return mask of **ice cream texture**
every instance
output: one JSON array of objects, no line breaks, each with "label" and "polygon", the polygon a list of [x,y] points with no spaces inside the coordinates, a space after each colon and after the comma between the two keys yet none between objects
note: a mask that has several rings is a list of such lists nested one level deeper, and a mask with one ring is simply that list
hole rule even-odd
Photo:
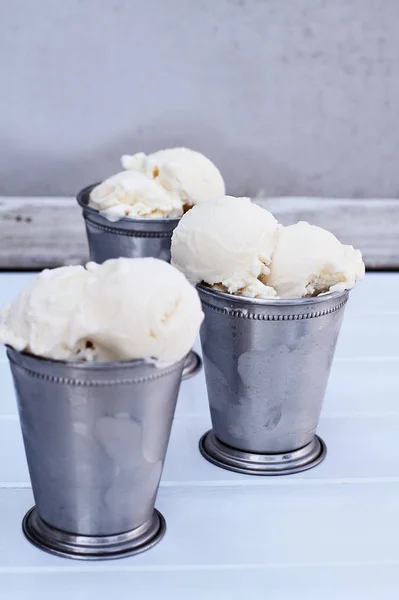
[{"label": "ice cream texture", "polygon": [[192,206],[225,195],[224,181],[217,167],[206,157],[200,153],[186,148],[174,148],[159,151],[148,155],[141,153],[122,156],[121,161],[125,170],[107,179],[91,191],[89,205],[100,211],[110,220],[115,221],[123,217],[134,218],[177,218],[183,215],[184,211]]},{"label": "ice cream texture", "polygon": [[179,271],[166,262],[152,258],[132,259],[121,258],[108,260],[101,265],[90,262],[85,267],[79,266],[62,267],[44,271],[35,277],[13,302],[2,310],[0,328],[0,341],[18,350],[57,360],[78,361],[118,361],[138,359],[154,359],[161,366],[181,360],[191,349],[203,318],[200,301],[196,291]]},{"label": "ice cream texture", "polygon": [[111,221],[117,221],[124,217],[135,218],[178,218],[183,213],[181,202],[175,194],[171,194],[154,180],[139,171],[122,171],[107,179],[91,191],[89,205],[100,211]]},{"label": "ice cream texture", "polygon": [[276,295],[273,288],[265,284],[276,242],[278,223],[271,213],[252,203],[249,198],[225,197],[193,207],[180,221],[173,234],[171,248],[173,265],[183,272],[193,284],[204,282],[217,287],[230,293],[253,297],[271,297]]},{"label": "ice cream texture", "polygon": [[296,224],[279,229],[277,236],[276,245],[267,281],[269,285],[273,287],[280,298],[292,298],[311,297],[322,293],[352,289],[357,281],[363,278],[365,270],[361,252],[348,245],[344,245],[329,231],[302,221]]},{"label": "ice cream texture", "polygon": [[295,298],[312,297],[324,293],[351,289],[364,275],[364,265],[360,251],[340,243],[336,237],[325,229],[302,222],[286,227],[279,225],[273,215],[263,208],[254,204],[247,198],[225,197],[196,207],[183,216],[174,232],[172,239],[172,264],[182,271],[193,284],[205,283],[220,291],[254,298]]}]

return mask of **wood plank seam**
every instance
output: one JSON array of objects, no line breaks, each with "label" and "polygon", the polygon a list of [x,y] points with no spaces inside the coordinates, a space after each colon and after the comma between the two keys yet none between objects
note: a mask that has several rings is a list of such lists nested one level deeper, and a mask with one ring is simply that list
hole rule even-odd
[{"label": "wood plank seam", "polygon": [[[66,264],[79,264],[88,260],[88,251],[83,220],[78,206],[74,198],[18,198],[2,197],[0,201],[0,269],[38,269]],[[283,197],[281,198],[255,198],[254,201],[274,213],[278,220],[285,225],[304,220],[331,230],[343,243],[350,244],[361,249],[368,269],[399,270],[399,199],[372,199],[368,200],[350,199]]]}]

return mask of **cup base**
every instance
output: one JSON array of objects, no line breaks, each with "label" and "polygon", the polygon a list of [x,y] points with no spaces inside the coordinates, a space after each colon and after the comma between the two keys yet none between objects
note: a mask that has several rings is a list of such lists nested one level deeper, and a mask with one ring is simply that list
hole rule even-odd
[{"label": "cup base", "polygon": [[187,379],[193,376],[200,370],[202,365],[202,361],[199,355],[193,351],[190,351],[185,361],[183,369],[182,380]]},{"label": "cup base", "polygon": [[143,552],[153,547],[163,538],[166,530],[166,522],[160,511],[154,510],[152,519],[143,525],[128,532],[107,536],[91,536],[71,534],[57,529],[45,523],[39,516],[35,506],[26,513],[22,523],[23,532],[28,540],[38,548],[49,553],[68,558],[82,560],[105,560],[122,558]]},{"label": "cup base", "polygon": [[212,429],[203,435],[199,442],[199,450],[203,457],[213,464],[225,469],[243,474],[265,476],[288,475],[311,469],[321,463],[325,458],[327,451],[326,445],[321,438],[315,436],[312,441],[303,448],[283,453],[273,453],[265,454],[245,452],[231,447],[223,443],[214,434]]}]

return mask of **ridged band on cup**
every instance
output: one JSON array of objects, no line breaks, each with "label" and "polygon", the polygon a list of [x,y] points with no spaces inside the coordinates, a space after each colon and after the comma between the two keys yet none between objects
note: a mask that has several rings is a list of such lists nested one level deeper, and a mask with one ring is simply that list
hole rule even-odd
[{"label": "ridged band on cup", "polygon": [[334,292],[311,298],[286,300],[278,299],[260,299],[234,295],[218,291],[204,285],[197,286],[203,305],[215,312],[236,318],[249,319],[263,321],[292,321],[319,318],[333,313],[344,307],[348,299],[348,291]]},{"label": "ridged band on cup", "polygon": [[241,310],[230,310],[226,308],[219,308],[203,300],[202,303],[209,308],[217,312],[239,318],[259,320],[272,321],[277,321],[298,320],[315,318],[330,314],[342,308],[346,304],[347,300],[347,299],[334,306],[324,310],[315,311],[310,313],[297,314],[291,315],[274,315],[254,313],[244,312]]},{"label": "ridged band on cup", "polygon": [[161,231],[157,232],[130,230],[124,230],[109,226],[100,224],[92,220],[85,216],[86,222],[90,223],[90,226],[94,228],[107,233],[111,233],[115,235],[130,237],[149,238],[171,238],[173,231],[167,232]]},{"label": "ridged band on cup", "polygon": [[[8,346],[7,353],[9,360],[15,364],[30,377],[56,384],[84,387],[118,386],[138,384],[156,380],[168,375],[177,369],[180,368],[185,359],[180,360],[167,367],[158,367],[154,364],[144,360],[118,362],[96,363],[91,363],[53,360],[18,352]],[[92,374],[93,371],[100,373],[114,369],[118,371],[118,375],[124,370],[128,369],[149,370],[149,374],[141,375],[136,377],[124,378],[116,375],[114,379],[82,379],[75,377],[57,375],[43,372],[45,370],[50,370],[55,368],[69,370],[78,369],[83,373]],[[30,367],[23,363],[30,363]],[[37,366],[37,370],[31,367]]]}]

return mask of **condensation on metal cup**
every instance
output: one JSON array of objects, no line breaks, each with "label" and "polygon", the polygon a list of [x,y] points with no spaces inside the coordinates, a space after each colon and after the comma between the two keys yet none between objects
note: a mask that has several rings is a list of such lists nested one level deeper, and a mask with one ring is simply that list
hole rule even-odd
[{"label": "condensation on metal cup", "polygon": [[22,525],[25,535],[37,547],[54,554],[84,560],[119,558],[139,553],[152,547],[163,537],[166,527],[164,518],[154,507],[168,444],[181,378],[184,360],[163,369],[142,360],[114,363],[75,363],[43,359],[7,348],[7,352],[15,385],[22,432],[35,502],[35,507],[26,514]]},{"label": "condensation on metal cup", "polygon": [[[85,223],[91,260],[101,263],[108,259],[122,257],[133,258],[154,257],[170,263],[171,257],[171,240],[173,232],[179,222],[179,218],[145,219],[137,219],[123,218],[115,222],[111,222],[97,210],[88,205],[90,193],[97,184],[93,184],[80,191],[77,196],[77,200],[82,210]],[[201,358],[192,351],[188,355],[183,372],[184,379],[196,374],[201,367]]]},{"label": "condensation on metal cup", "polygon": [[293,300],[273,300],[253,299],[229,295],[198,285],[205,317],[200,333],[212,424],[213,429],[202,436],[199,449],[205,458],[218,466],[241,473],[260,475],[280,475],[298,472],[314,467],[322,461],[326,454],[326,445],[316,434],[323,401],[346,303],[349,292],[332,293],[312,298]]}]

